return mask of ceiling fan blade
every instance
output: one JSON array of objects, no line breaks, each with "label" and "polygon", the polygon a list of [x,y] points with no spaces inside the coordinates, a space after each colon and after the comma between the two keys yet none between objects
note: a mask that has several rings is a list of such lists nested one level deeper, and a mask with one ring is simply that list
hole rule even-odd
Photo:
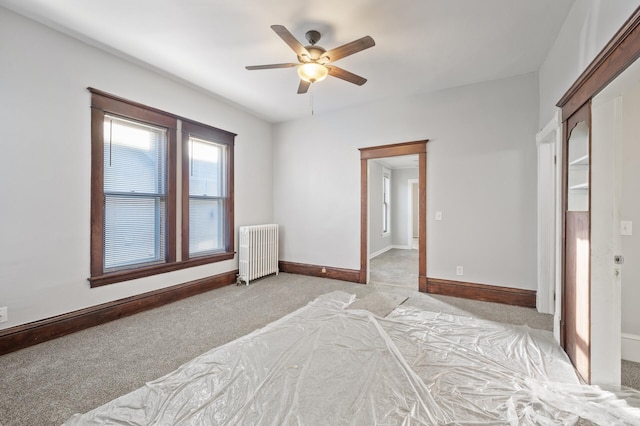
[{"label": "ceiling fan blade", "polygon": [[282,63],[280,64],[272,64],[262,65],[246,66],[245,68],[248,70],[260,70],[267,69],[286,68],[295,67],[300,65],[301,64],[287,63]]},{"label": "ceiling fan blade", "polygon": [[280,25],[272,25],[271,27],[281,39],[291,47],[298,56],[310,56],[307,50],[284,26]]},{"label": "ceiling fan blade", "polygon": [[351,83],[361,86],[367,82],[367,79],[335,66],[331,65],[327,66],[329,75],[339,78]]},{"label": "ceiling fan blade", "polygon": [[303,80],[300,80],[300,82],[297,93],[299,94],[303,94],[307,92],[311,84],[311,83],[308,82]]},{"label": "ceiling fan blade", "polygon": [[328,51],[321,56],[328,57],[330,62],[334,62],[340,59],[358,52],[369,48],[375,46],[375,42],[370,36],[366,36],[359,39],[338,47]]}]

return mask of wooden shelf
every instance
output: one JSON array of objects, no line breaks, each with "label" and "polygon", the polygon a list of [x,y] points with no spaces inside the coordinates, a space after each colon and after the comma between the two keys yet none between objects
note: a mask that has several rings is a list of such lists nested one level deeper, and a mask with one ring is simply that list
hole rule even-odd
[{"label": "wooden shelf", "polygon": [[569,187],[569,190],[588,190],[589,188],[589,184],[587,183],[580,183],[582,184],[577,184]]},{"label": "wooden shelf", "polygon": [[569,163],[569,166],[588,165],[589,163],[589,155],[585,155],[583,156],[578,158],[574,160]]}]

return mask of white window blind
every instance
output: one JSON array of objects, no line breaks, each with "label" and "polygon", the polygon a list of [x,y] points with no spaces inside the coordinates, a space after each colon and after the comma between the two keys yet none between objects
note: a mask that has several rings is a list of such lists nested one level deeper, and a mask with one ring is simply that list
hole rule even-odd
[{"label": "white window blind", "polygon": [[105,114],[104,127],[104,271],[119,269],[143,264],[164,262],[166,247],[166,165],[167,129],[148,125],[140,122]]},{"label": "white window blind", "polygon": [[226,146],[194,137],[189,137],[189,256],[196,256],[207,255],[225,250],[225,205],[227,201],[228,194],[225,169]]}]

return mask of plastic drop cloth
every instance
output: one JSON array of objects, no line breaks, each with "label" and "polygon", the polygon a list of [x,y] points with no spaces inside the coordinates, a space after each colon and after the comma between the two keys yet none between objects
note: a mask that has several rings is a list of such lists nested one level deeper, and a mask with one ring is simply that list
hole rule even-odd
[{"label": "plastic drop cloth", "polygon": [[77,414],[67,421],[67,425],[117,424],[138,425],[350,425],[523,424],[560,425],[576,423],[579,416],[599,424],[640,424],[640,412],[612,393],[578,383],[570,363],[548,332],[426,311],[400,306],[383,320],[364,310],[344,310],[356,297],[343,292],[334,292],[320,297],[306,306],[255,332],[201,355],[165,376],[83,415]]}]

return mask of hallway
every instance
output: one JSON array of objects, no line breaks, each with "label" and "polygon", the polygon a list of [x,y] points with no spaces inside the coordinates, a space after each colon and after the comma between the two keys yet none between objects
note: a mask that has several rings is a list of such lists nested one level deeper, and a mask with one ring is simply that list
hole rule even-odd
[{"label": "hallway", "polygon": [[407,288],[418,289],[418,250],[398,249],[392,249],[377,256],[370,260],[370,282],[373,283]]}]

